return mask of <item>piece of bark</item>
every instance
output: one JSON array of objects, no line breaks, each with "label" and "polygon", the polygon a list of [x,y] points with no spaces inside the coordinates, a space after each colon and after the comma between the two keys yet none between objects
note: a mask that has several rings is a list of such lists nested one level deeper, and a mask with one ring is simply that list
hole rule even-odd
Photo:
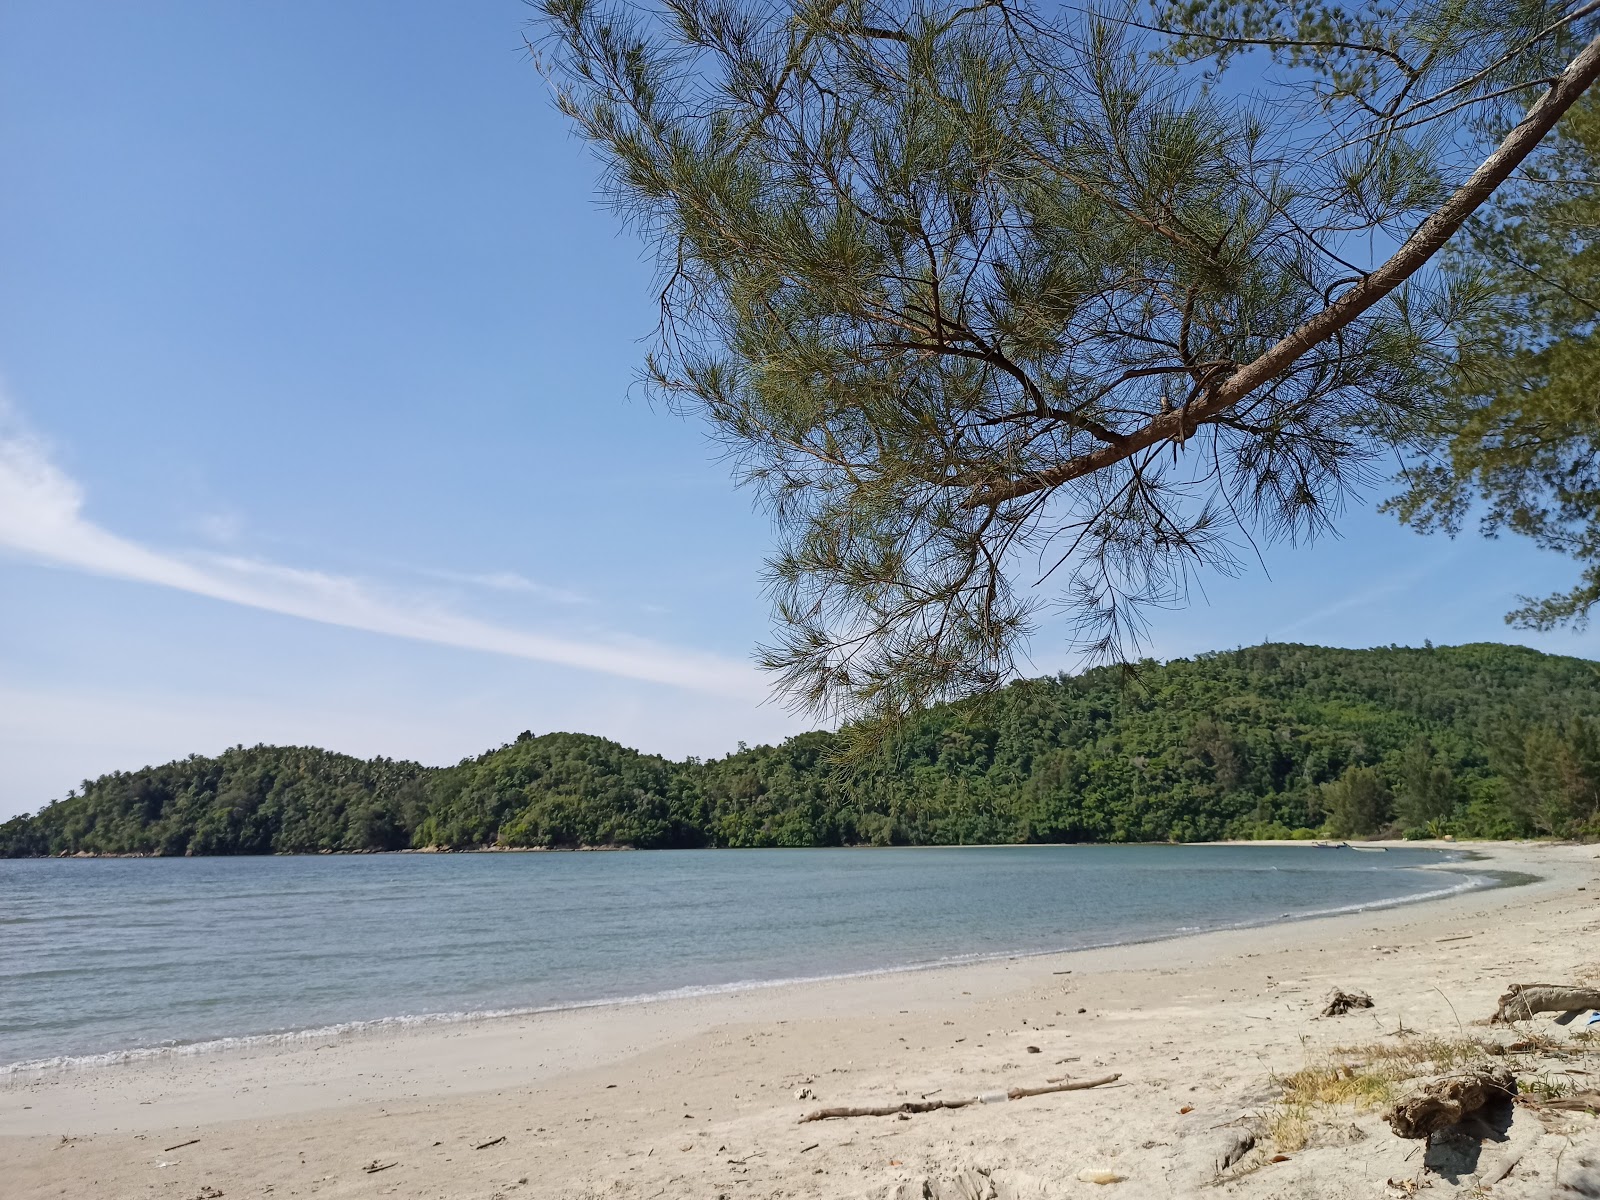
[{"label": "piece of bark", "polygon": [[[801,1117],[799,1123],[836,1119],[922,1113],[946,1109],[959,1109],[979,1103],[983,1096],[957,1099],[908,1101],[896,1104],[873,1106],[847,1106],[818,1109]],[[1088,1089],[1114,1082],[1120,1078],[1119,1073],[1093,1079],[1063,1082],[1034,1088],[1013,1087],[1002,1093],[994,1093],[994,1099],[1002,1097],[1012,1100],[1059,1092]]]},{"label": "piece of bark", "polygon": [[1462,1118],[1498,1098],[1509,1096],[1515,1092],[1515,1075],[1506,1067],[1481,1067],[1439,1078],[1423,1086],[1418,1092],[1392,1106],[1385,1114],[1385,1119],[1398,1137],[1420,1140],[1459,1122]]},{"label": "piece of bark", "polygon": [[1539,1013],[1552,1012],[1562,1013],[1600,1008],[1600,990],[1568,984],[1535,983],[1531,984],[1513,984],[1508,991],[1499,998],[1497,1011],[1490,1021],[1497,1023],[1528,1019]]},{"label": "piece of bark", "polygon": [[1360,991],[1346,992],[1336,987],[1330,993],[1320,1016],[1327,1017],[1341,1016],[1355,1009],[1368,1009],[1374,1007],[1374,1003],[1368,994]]}]

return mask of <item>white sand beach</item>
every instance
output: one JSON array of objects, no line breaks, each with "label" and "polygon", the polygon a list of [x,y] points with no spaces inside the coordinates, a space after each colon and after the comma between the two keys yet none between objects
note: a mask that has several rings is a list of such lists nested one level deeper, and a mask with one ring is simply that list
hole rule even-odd
[{"label": "white sand beach", "polygon": [[[1357,1048],[1470,1038],[1509,1043],[1536,1031],[1554,1048],[1508,1059],[1550,1091],[1600,1089],[1600,1048],[1544,1017],[1518,1030],[1481,1024],[1511,982],[1600,980],[1600,846],[1480,845],[1473,868],[1532,873],[1539,881],[1407,906],[1133,946],[676,1000],[384,1032],[90,1068],[20,1073],[0,1081],[0,1198],[55,1197],[282,1197],[595,1198],[1192,1196],[1351,1197],[1405,1195],[1412,1180],[1436,1195],[1559,1196],[1561,1184],[1600,1160],[1600,1116],[1518,1106],[1509,1125],[1480,1147],[1456,1146],[1424,1177],[1422,1144],[1394,1137],[1377,1112],[1337,1104],[1308,1110],[1292,1149],[1280,1150],[1282,1079],[1309,1064],[1364,1061]],[[800,1123],[816,1107],[962,1097],[1115,1073],[1114,1085],[920,1114]],[[1334,1019],[1316,1015],[1333,986],[1369,992],[1376,1006]],[[1212,1160],[1241,1130],[1254,1132],[1257,1145],[1218,1177]],[[1079,1178],[1096,1170],[1121,1178],[1103,1186]]]}]

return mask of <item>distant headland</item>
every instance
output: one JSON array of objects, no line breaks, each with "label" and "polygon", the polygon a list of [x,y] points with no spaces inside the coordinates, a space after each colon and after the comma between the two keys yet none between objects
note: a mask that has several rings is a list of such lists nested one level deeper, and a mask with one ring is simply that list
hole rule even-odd
[{"label": "distant headland", "polygon": [[363,760],[316,748],[256,746],[103,776],[38,811],[0,824],[0,855],[222,855],[440,849],[663,848],[1053,842],[1130,842],[1400,835],[1476,837],[1600,836],[1600,664],[1501,644],[1355,650],[1270,643],[1245,649],[1013,683],[993,696],[941,705],[911,717],[866,759],[839,766],[839,733],[813,732],[709,760],[669,761],[593,735],[524,733],[507,745],[447,768],[387,759]]}]

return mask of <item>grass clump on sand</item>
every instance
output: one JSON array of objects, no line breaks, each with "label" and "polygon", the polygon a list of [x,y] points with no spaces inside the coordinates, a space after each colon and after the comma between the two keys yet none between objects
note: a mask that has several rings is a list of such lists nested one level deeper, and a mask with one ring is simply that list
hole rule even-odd
[{"label": "grass clump on sand", "polygon": [[1547,1074],[1529,1077],[1518,1077],[1518,1091],[1520,1095],[1528,1096],[1538,1100],[1556,1100],[1575,1094],[1578,1090],[1571,1079],[1556,1075]]},{"label": "grass clump on sand", "polygon": [[1348,1108],[1367,1113],[1395,1101],[1406,1083],[1419,1077],[1451,1071],[1489,1058],[1493,1043],[1465,1037],[1451,1039],[1428,1036],[1332,1049],[1325,1056],[1288,1075],[1273,1080],[1283,1090],[1276,1107],[1266,1116],[1267,1131],[1278,1151],[1287,1153],[1306,1148],[1329,1109]]},{"label": "grass clump on sand", "polygon": [[1561,1099],[1580,1090],[1558,1064],[1575,1058],[1583,1060],[1600,1052],[1600,1039],[1585,1030],[1561,1040],[1536,1031],[1509,1045],[1467,1036],[1449,1038],[1426,1035],[1334,1048],[1290,1075],[1273,1078],[1282,1091],[1277,1105],[1265,1115],[1266,1131],[1279,1152],[1289,1153],[1307,1147],[1334,1109],[1369,1113],[1401,1099],[1414,1081],[1514,1057],[1524,1065],[1518,1072],[1518,1093],[1535,1101]]}]

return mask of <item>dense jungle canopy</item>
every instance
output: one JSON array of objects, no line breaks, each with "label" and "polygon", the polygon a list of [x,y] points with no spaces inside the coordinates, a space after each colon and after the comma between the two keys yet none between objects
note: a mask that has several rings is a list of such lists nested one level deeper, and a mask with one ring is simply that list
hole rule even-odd
[{"label": "dense jungle canopy", "polygon": [[1503,645],[1350,650],[1274,644],[1138,667],[1132,675],[1112,668],[1015,683],[988,697],[940,705],[909,719],[870,756],[846,768],[837,763],[838,733],[814,732],[714,759],[674,762],[580,733],[523,734],[509,744],[444,769],[297,747],[256,746],[100,777],[36,813],[0,824],[0,854],[256,854],[425,848],[633,846],[642,848],[1201,840],[1225,837],[1345,837],[1387,832],[1485,837],[1600,834],[1600,664]]}]

